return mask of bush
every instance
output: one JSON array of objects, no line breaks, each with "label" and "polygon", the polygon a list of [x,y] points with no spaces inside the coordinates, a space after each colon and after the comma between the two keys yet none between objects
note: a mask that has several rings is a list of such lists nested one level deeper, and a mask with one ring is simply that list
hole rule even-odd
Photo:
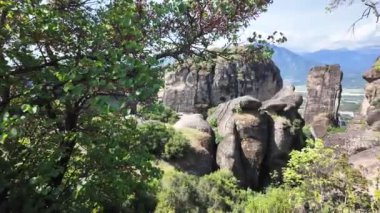
[{"label": "bush", "polygon": [[314,141],[308,140],[305,148],[300,151],[293,151],[287,167],[284,171],[284,181],[287,186],[294,187],[295,199],[299,205],[305,205],[311,212],[330,211],[336,210],[341,211],[345,210],[352,211],[361,210],[368,211],[370,207],[370,200],[367,191],[367,183],[360,173],[349,165],[347,157],[338,154],[330,148],[324,146],[323,141],[319,140]]},{"label": "bush", "polygon": [[176,212],[198,212],[199,208],[196,197],[197,196],[196,187],[197,177],[180,172],[173,171],[165,174],[161,182],[161,188],[157,196],[157,200],[158,202],[156,207],[155,212],[159,213]]},{"label": "bush", "polygon": [[158,122],[148,122],[138,126],[140,141],[142,141],[150,153],[154,154],[157,157],[161,157],[161,156],[164,151],[165,144],[167,144],[173,136],[175,134],[175,130],[172,128],[162,123]]},{"label": "bush", "polygon": [[240,208],[244,195],[243,191],[238,188],[236,179],[230,171],[220,170],[209,175],[198,177],[180,172],[176,171],[165,174],[161,183],[161,190],[158,196],[158,204],[156,208],[156,212],[225,212],[236,211]]},{"label": "bush", "polygon": [[217,119],[214,117],[213,117],[208,120],[208,121],[211,127],[216,128],[218,125]]},{"label": "bush", "polygon": [[189,140],[184,137],[182,133],[176,131],[165,145],[164,148],[163,157],[166,159],[173,159],[183,157],[185,153],[188,149],[190,145],[190,144]]},{"label": "bush", "polygon": [[167,160],[170,160],[178,158],[183,157],[185,153],[188,149],[190,145],[190,141],[180,132],[176,132],[173,128],[159,122],[149,122],[139,126],[138,130],[140,131],[140,139],[146,147],[150,153],[154,154],[156,157],[161,158],[161,157]]},{"label": "bush", "polygon": [[241,190],[238,186],[238,182],[231,172],[227,170],[220,170],[211,174],[201,177],[198,183],[197,188],[198,198],[201,206],[209,212],[228,212],[237,211],[240,209],[245,197],[245,191]]},{"label": "bush", "polygon": [[293,201],[289,195],[292,194],[290,188],[280,187],[277,188],[273,187],[269,187],[265,193],[251,193],[248,197],[247,202],[245,206],[245,212],[282,212],[280,213],[294,212],[295,206]]},{"label": "bush", "polygon": [[178,121],[179,117],[177,113],[169,108],[165,106],[161,103],[153,103],[153,104],[139,108],[138,111],[138,115],[147,120],[155,120],[160,121],[166,123],[170,123],[172,124]]}]

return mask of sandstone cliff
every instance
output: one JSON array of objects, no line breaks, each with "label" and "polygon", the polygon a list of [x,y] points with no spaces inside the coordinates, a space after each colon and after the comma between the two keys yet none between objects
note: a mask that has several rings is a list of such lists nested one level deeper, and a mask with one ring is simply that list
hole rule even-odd
[{"label": "sandstone cliff", "polygon": [[311,69],[308,76],[307,85],[307,99],[304,114],[305,123],[310,124],[315,137],[322,138],[326,135],[329,126],[338,126],[338,113],[342,89],[341,82],[343,77],[343,73],[340,69],[340,65],[328,65],[324,66],[318,66]]},{"label": "sandstone cliff", "polygon": [[226,60],[220,57],[216,59],[208,62],[195,63],[189,62],[182,65],[166,75],[165,80],[165,87],[163,93],[163,103],[167,106],[178,112],[195,113],[206,112],[208,108],[215,106],[219,104],[244,95],[249,95],[261,101],[269,99],[277,92],[281,89],[283,84],[279,69],[272,61],[262,62],[251,62],[241,57],[233,60]]}]

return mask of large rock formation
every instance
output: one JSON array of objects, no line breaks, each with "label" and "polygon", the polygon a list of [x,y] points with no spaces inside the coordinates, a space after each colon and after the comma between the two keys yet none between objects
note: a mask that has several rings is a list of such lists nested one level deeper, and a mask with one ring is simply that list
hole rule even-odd
[{"label": "large rock formation", "polygon": [[183,157],[174,160],[169,162],[177,168],[184,171],[194,175],[203,175],[208,174],[216,170],[216,166],[215,161],[216,145],[214,141],[214,133],[210,125],[203,118],[202,114],[192,114],[188,115],[183,115],[180,119],[174,126],[176,130],[181,132],[190,142],[190,148],[186,152]]},{"label": "large rock formation", "polygon": [[268,150],[264,167],[270,172],[275,171],[281,176],[281,170],[286,164],[290,153],[292,149],[301,149],[304,144],[304,137],[302,129],[305,123],[298,111],[299,107],[302,105],[303,99],[301,95],[294,92],[295,88],[292,86],[284,88],[272,98],[264,102],[261,111],[264,111],[271,116],[272,120],[270,131]]},{"label": "large rock formation", "polygon": [[251,62],[241,57],[237,57],[236,59],[228,61],[222,58],[218,58],[209,62],[193,63],[189,62],[182,65],[174,71],[167,74],[165,78],[165,86],[162,97],[164,104],[179,112],[194,113],[204,112],[209,108],[240,96],[249,95],[262,101],[270,98],[281,89],[283,84],[279,69],[272,61],[262,62]]},{"label": "large rock formation", "polygon": [[323,138],[326,134],[329,126],[338,126],[338,111],[340,103],[341,94],[342,88],[341,83],[343,76],[342,72],[339,65],[327,65],[325,66],[318,66],[311,69],[308,76],[307,85],[307,99],[305,108],[304,113],[304,118],[306,123],[311,125],[314,136],[319,138]]},{"label": "large rock formation", "polygon": [[336,150],[349,155],[349,162],[362,173],[363,176],[369,180],[369,190],[373,195],[376,184],[376,180],[379,176],[380,162],[379,158],[380,156],[380,133],[379,124],[380,119],[379,115],[380,105],[378,104],[380,99],[380,57],[373,67],[364,74],[363,78],[368,82],[365,88],[365,98],[363,102],[361,110],[355,116],[348,126],[344,133],[330,135],[325,138],[326,145],[337,148]]},{"label": "large rock formation", "polygon": [[303,121],[297,111],[302,102],[302,97],[294,93],[294,88],[285,88],[271,99],[262,103],[259,100],[249,96],[240,97],[221,104],[217,107],[215,111],[208,119],[217,121],[217,134],[224,138],[217,147],[216,161],[219,167],[231,170],[238,179],[242,186],[246,186],[256,188],[260,186],[263,177],[267,177],[270,172],[276,171],[281,172],[280,170],[286,163],[291,150],[300,146],[303,142],[301,130],[303,125]]},{"label": "large rock formation", "polygon": [[379,128],[380,126],[380,58],[378,58],[374,65],[371,69],[364,73],[363,78],[368,82],[365,88],[365,98],[362,105],[362,109],[361,111],[362,115],[366,117],[366,120],[369,126],[370,126],[374,129],[380,130]]}]

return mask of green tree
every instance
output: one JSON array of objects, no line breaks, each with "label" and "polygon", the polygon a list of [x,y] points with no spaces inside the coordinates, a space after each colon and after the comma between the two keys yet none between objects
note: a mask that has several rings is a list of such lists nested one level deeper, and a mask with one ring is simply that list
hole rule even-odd
[{"label": "green tree", "polygon": [[[252,0],[236,1],[210,0],[192,1],[168,0],[160,3],[155,1],[133,0],[0,0],[0,7],[0,150],[0,164],[2,169],[0,177],[0,210],[19,212],[51,210],[63,211],[136,209],[141,207],[139,201],[149,196],[143,194],[152,190],[151,181],[159,176],[158,170],[152,166],[149,151],[141,140],[141,134],[134,121],[125,117],[130,113],[135,113],[137,104],[151,103],[162,83],[163,70],[159,64],[161,59],[171,57],[180,61],[195,55],[201,57],[218,54],[207,47],[218,39],[227,38],[231,44],[237,40],[237,31],[266,10],[269,0]],[[254,44],[261,39],[252,38]],[[249,50],[256,50],[256,45]]]}]

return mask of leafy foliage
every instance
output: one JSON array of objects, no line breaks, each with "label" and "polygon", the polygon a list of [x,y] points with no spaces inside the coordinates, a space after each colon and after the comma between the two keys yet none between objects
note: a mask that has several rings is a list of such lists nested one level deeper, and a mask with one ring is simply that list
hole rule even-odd
[{"label": "leafy foliage", "polygon": [[295,204],[291,196],[289,196],[292,192],[292,188],[278,187],[270,187],[266,189],[265,193],[250,193],[247,199],[245,206],[245,212],[284,212],[282,213],[291,212],[295,212]]},{"label": "leafy foliage", "polygon": [[284,172],[284,179],[285,183],[292,187],[296,187],[295,194],[299,204],[306,205],[306,207],[312,211],[332,211],[333,209],[342,211],[346,209],[350,210],[365,209],[369,210],[370,204],[370,199],[367,193],[367,185],[366,180],[362,177],[358,171],[354,169],[348,164],[348,160],[346,156],[340,156],[331,149],[324,146],[323,141],[319,140],[313,141],[308,139],[308,146],[300,151],[293,151],[287,167]]},{"label": "leafy foliage", "polygon": [[138,128],[141,133],[139,136],[141,141],[145,142],[145,144],[144,144],[149,152],[153,154],[157,157],[161,157],[161,156],[164,151],[165,144],[167,144],[171,139],[175,133],[174,129],[162,123],[158,122],[148,122],[138,126]]},{"label": "leafy foliage", "polygon": [[169,140],[165,145],[164,148],[163,157],[167,159],[174,159],[179,158],[184,156],[185,152],[189,149],[190,145],[190,144],[189,140],[185,138],[181,132],[175,132]]},{"label": "leafy foliage", "polygon": [[[137,127],[135,120],[125,117],[136,112],[136,106],[154,102],[155,96],[162,85],[164,70],[160,65],[160,60],[170,57],[182,60],[195,55],[201,57],[210,54],[206,47],[221,38],[226,38],[232,43],[237,40],[237,31],[266,10],[270,1],[255,0],[233,1],[215,0],[189,1],[171,0],[162,2],[150,1],[110,0],[63,0],[1,0],[0,5],[0,135],[0,164],[2,169],[0,177],[0,210],[13,212],[48,211],[101,211],[146,210],[142,202],[153,189],[152,182],[159,177],[159,172],[152,164],[152,156],[149,149],[141,134],[146,134],[145,130]],[[178,136],[170,142],[166,151],[169,156],[179,153],[183,144]],[[170,113],[163,118],[170,119]],[[157,140],[151,144],[160,144]]]},{"label": "leafy foliage", "polygon": [[239,210],[239,205],[243,200],[244,196],[243,191],[239,190],[237,185],[237,181],[229,171],[220,170],[214,173],[202,177],[198,177],[175,171],[167,174],[162,178],[161,190],[158,196],[158,202],[156,212],[213,212]]},{"label": "leafy foliage", "polygon": [[153,104],[143,107],[142,107],[138,110],[138,114],[143,118],[147,120],[155,120],[160,121],[166,123],[170,123],[172,124],[176,122],[179,118],[178,114],[176,112],[165,106],[161,103],[153,103]]},{"label": "leafy foliage", "polygon": [[173,170],[167,171],[161,181],[161,187],[157,197],[158,202],[156,208],[156,212],[296,212],[301,211],[320,212],[347,211],[345,212],[362,211],[367,212],[371,211],[378,212],[378,194],[372,201],[367,193],[366,182],[362,176],[348,164],[347,158],[336,153],[331,149],[324,146],[321,140],[314,141],[308,140],[308,146],[299,151],[293,151],[288,165],[284,170],[284,183],[280,185],[267,187],[264,192],[253,192],[249,190],[239,189],[237,181],[230,171],[221,170],[202,177],[197,177]]},{"label": "leafy foliage", "polygon": [[[6,140],[2,147],[1,154],[8,157],[0,162],[9,170],[2,170],[3,183],[7,183],[1,187],[2,192],[7,194],[8,201],[1,206],[3,210],[26,211],[41,211],[48,204],[50,209],[72,211],[92,209],[132,209],[140,202],[140,198],[145,197],[155,189],[148,183],[160,177],[160,171],[149,162],[154,159],[145,151],[142,141],[138,140],[139,133],[136,127],[136,122],[132,119],[123,118],[116,114],[106,114],[84,119],[82,126],[89,131],[66,133],[51,132],[44,130],[47,126],[46,120],[37,115],[32,117],[17,119],[18,134]],[[78,141],[72,149],[70,161],[66,166],[56,166],[61,159],[59,144],[55,141],[61,141],[66,138],[74,139]],[[58,188],[54,184],[56,179],[62,180]],[[14,123],[8,128],[14,128]],[[130,136],[126,140],[125,135]]]}]

